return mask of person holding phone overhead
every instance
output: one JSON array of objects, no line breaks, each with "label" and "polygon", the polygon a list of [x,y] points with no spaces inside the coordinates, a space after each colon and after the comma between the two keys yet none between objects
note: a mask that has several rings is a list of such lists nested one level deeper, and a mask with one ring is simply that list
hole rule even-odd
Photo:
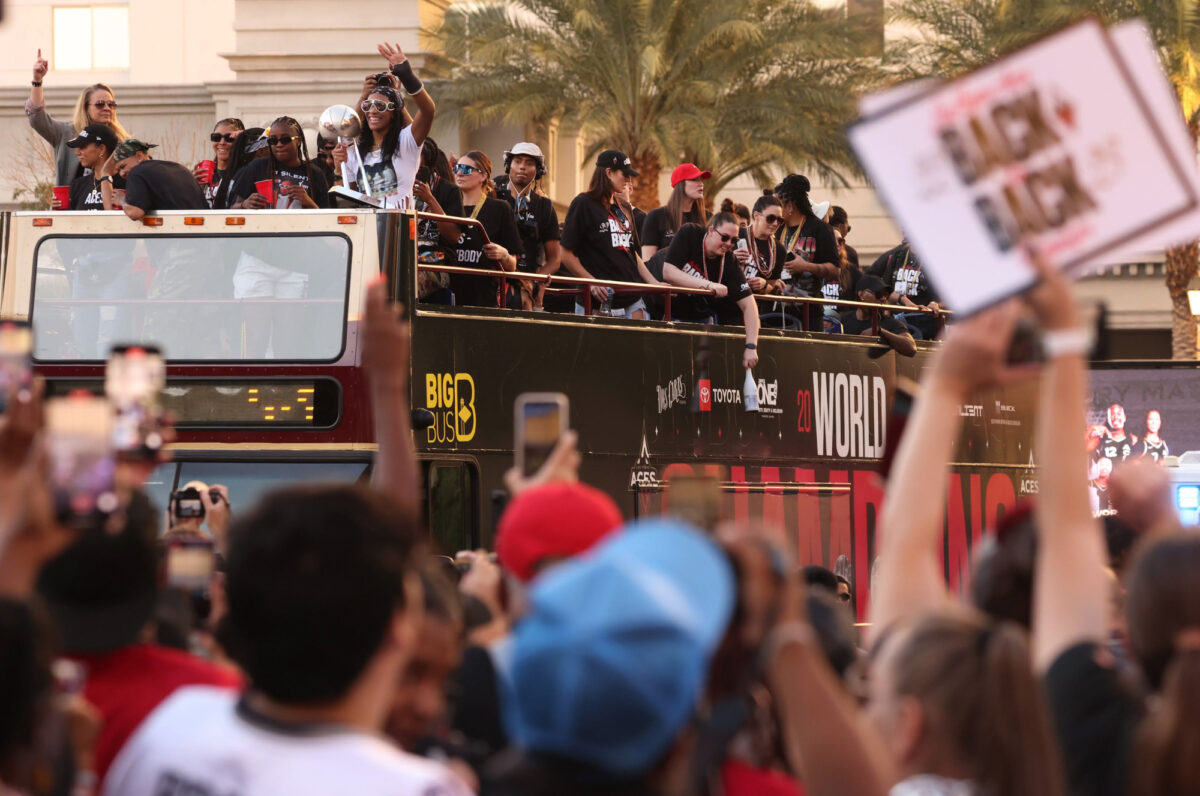
[{"label": "person holding phone overhead", "polygon": [[435,104],[398,44],[390,45],[386,43],[378,45],[378,50],[389,63],[390,73],[411,97],[418,110],[416,116],[409,122],[404,111],[404,101],[390,82],[378,82],[362,101],[360,108],[366,119],[356,148],[340,143],[333,152],[336,173],[340,173],[342,163],[348,164],[353,182],[348,187],[382,199],[386,207],[407,208],[412,206],[414,177],[420,162],[421,148],[429,133],[436,113]]},{"label": "person holding phone overhead", "polygon": [[[512,208],[507,202],[497,198],[490,178],[492,167],[489,157],[479,151],[471,151],[459,157],[453,169],[456,182],[462,196],[462,212],[465,217],[478,220],[486,232],[486,240],[477,227],[465,224],[458,239],[455,265],[462,267],[515,272],[522,245]],[[502,281],[490,278],[451,274],[450,285],[455,297],[455,303],[463,306],[500,307]]]},{"label": "person holding phone overhead", "polygon": [[301,126],[293,117],[283,116],[272,122],[267,140],[270,153],[269,157],[252,161],[235,176],[229,192],[229,206],[233,209],[316,209],[328,207],[328,185],[323,171],[310,160]]},{"label": "person holding phone overhead", "polygon": [[111,127],[119,142],[130,136],[117,118],[117,104],[114,93],[110,87],[102,83],[96,83],[84,89],[79,96],[71,121],[60,122],[51,117],[46,110],[42,83],[50,67],[39,47],[33,69],[33,76],[30,94],[25,104],[25,112],[31,127],[54,148],[54,158],[56,169],[55,186],[68,186],[83,173],[83,168],[67,146],[67,142],[72,139],[89,124],[98,123]]}]

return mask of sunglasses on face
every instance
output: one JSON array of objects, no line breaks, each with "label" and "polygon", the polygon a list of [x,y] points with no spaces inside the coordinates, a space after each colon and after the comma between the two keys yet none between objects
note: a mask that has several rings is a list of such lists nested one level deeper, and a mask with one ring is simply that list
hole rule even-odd
[{"label": "sunglasses on face", "polygon": [[780,223],[783,221],[783,217],[778,215],[772,214],[768,214],[763,217],[765,221],[768,225],[772,225]]},{"label": "sunglasses on face", "polygon": [[210,141],[214,143],[223,141],[227,143],[233,143],[237,138],[239,134],[231,134],[227,133],[223,134],[214,132],[210,134]]},{"label": "sunglasses on face", "polygon": [[287,144],[300,139],[300,136],[292,135],[290,136],[269,136],[267,139],[268,144],[273,147],[280,144]]},{"label": "sunglasses on face", "polygon": [[737,237],[737,234],[730,235],[717,232],[716,230],[713,230],[713,233],[719,238],[722,243],[726,243],[732,240]]},{"label": "sunglasses on face", "polygon": [[481,170],[474,166],[462,164],[456,164],[454,167],[454,173],[460,175],[469,175]]},{"label": "sunglasses on face", "polygon": [[382,112],[394,110],[396,106],[394,102],[381,100],[366,100],[361,103],[360,108],[364,113],[373,110],[377,112]]},{"label": "sunglasses on face", "polygon": [[99,108],[103,108],[107,107],[113,109],[117,108],[118,104],[115,100],[111,101],[99,101],[92,103],[93,107]]}]

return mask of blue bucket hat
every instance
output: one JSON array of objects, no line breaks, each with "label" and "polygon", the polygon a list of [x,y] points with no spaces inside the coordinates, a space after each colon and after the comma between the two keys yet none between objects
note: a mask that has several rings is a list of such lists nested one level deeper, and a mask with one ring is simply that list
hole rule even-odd
[{"label": "blue bucket hat", "polygon": [[710,660],[727,627],[734,606],[735,582],[732,566],[715,543],[691,527],[673,520],[654,520],[629,526],[581,557],[550,570],[537,580],[529,595],[531,610],[515,628],[504,679],[504,718],[510,737],[526,750],[573,759],[617,780],[644,775],[661,760],[695,711],[708,674]]}]

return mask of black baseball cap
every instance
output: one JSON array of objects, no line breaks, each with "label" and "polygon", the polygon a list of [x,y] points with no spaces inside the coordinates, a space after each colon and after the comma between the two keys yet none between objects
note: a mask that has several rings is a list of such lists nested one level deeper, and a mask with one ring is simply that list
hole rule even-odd
[{"label": "black baseball cap", "polygon": [[856,286],[856,291],[869,291],[874,295],[878,296],[886,291],[886,284],[878,277],[871,274],[863,274],[859,279]]},{"label": "black baseball cap", "polygon": [[45,565],[39,575],[36,588],[58,631],[63,649],[72,653],[104,652],[136,642],[146,624],[153,616],[158,591],[157,512],[144,493],[135,492],[127,508],[104,523],[106,527],[90,528],[81,532],[79,538]]},{"label": "black baseball cap", "polygon": [[70,148],[79,148],[94,143],[104,145],[111,155],[119,142],[117,136],[110,126],[100,123],[92,123],[82,129],[76,137],[67,142],[66,146]]},{"label": "black baseball cap", "polygon": [[598,155],[596,163],[597,167],[601,167],[609,169],[617,169],[623,172],[628,177],[638,177],[640,173],[633,169],[631,165],[631,160],[622,152],[618,150],[607,150]]}]

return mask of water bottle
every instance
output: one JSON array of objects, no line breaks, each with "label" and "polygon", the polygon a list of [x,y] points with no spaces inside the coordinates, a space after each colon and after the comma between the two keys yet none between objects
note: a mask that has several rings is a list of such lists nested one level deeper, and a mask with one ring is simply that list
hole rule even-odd
[{"label": "water bottle", "polygon": [[615,294],[615,290],[612,288],[607,288],[607,297],[603,302],[600,309],[601,314],[606,316],[611,315],[611,309],[612,299]]},{"label": "water bottle", "polygon": [[747,367],[743,388],[745,410],[749,412],[757,412],[759,409],[757,386],[750,368]]}]

